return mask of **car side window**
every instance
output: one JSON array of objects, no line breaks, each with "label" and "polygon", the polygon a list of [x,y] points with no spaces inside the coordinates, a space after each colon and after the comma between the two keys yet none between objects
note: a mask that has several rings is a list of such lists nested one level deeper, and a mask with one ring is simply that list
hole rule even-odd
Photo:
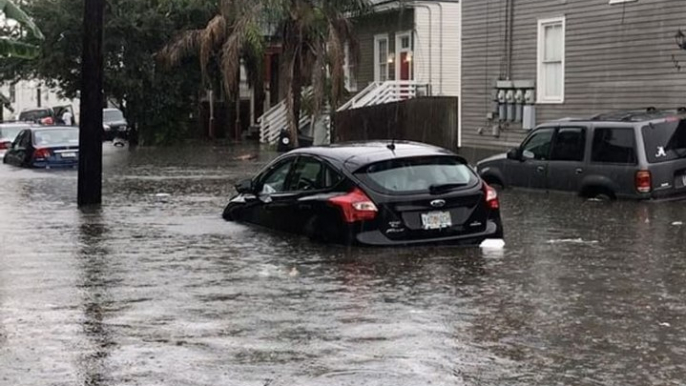
[{"label": "car side window", "polygon": [[582,161],[584,158],[586,136],[585,135],[585,129],[581,128],[560,128],[556,134],[551,156],[551,160],[558,161]]},{"label": "car side window", "polygon": [[23,149],[27,148],[30,142],[30,132],[26,130],[24,130],[18,134],[12,146],[14,150],[15,149]]},{"label": "car side window", "polygon": [[553,128],[546,128],[538,130],[529,137],[522,147],[522,155],[526,158],[540,160],[545,160],[549,159],[554,130]]},{"label": "car side window", "polygon": [[289,191],[315,191],[327,189],[336,186],[343,178],[326,164],[316,159],[309,157],[300,157],[298,160],[291,176],[288,188]]},{"label": "car side window", "polygon": [[293,163],[293,159],[289,159],[275,166],[265,174],[260,183],[261,194],[270,194],[282,192],[286,190],[287,186],[286,182]]},{"label": "car side window", "polygon": [[592,162],[601,163],[626,164],[637,164],[635,133],[632,128],[596,128],[594,132],[591,158]]}]

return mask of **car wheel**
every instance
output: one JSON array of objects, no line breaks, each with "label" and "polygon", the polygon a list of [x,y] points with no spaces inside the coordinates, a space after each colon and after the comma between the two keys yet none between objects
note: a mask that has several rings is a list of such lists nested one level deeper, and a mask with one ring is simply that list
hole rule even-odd
[{"label": "car wheel", "polygon": [[581,196],[588,199],[592,199],[598,201],[604,201],[602,202],[612,201],[616,199],[615,193],[606,188],[598,187],[591,187],[586,189],[582,192]]}]

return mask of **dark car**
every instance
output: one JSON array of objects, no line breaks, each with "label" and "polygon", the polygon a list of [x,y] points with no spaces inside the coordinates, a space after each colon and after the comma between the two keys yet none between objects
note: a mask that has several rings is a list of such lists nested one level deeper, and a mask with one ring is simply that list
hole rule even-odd
[{"label": "dark car", "polygon": [[476,244],[488,238],[502,238],[503,232],[500,218],[499,203],[496,191],[483,182],[463,158],[447,150],[419,143],[405,142],[360,142],[294,150],[276,159],[254,178],[239,183],[236,187],[238,194],[231,199],[223,214],[225,220],[252,223],[279,230],[303,234],[312,238],[335,243],[387,246],[427,243]]},{"label": "dark car", "polygon": [[124,138],[127,136],[128,124],[121,110],[114,108],[103,109],[103,118],[104,140],[112,140],[118,137]]},{"label": "dark car", "polygon": [[588,119],[568,119],[543,124],[529,134],[520,147],[511,150],[507,153],[486,159],[478,163],[478,172],[484,180],[493,185],[574,192],[586,197],[648,199],[681,198],[686,197],[686,115],[684,110],[658,110],[652,108],[645,110],[604,114]]},{"label": "dark car", "polygon": [[3,158],[3,163],[24,167],[44,168],[73,167],[78,165],[79,139],[79,128],[70,126],[42,126],[25,129],[20,132]]}]

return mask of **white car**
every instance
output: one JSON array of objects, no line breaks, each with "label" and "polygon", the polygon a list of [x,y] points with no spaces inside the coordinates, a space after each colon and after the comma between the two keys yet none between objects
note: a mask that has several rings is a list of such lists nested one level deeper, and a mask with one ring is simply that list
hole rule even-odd
[{"label": "white car", "polygon": [[5,153],[11,146],[19,132],[32,126],[30,124],[20,123],[0,123],[0,159],[4,158]]}]

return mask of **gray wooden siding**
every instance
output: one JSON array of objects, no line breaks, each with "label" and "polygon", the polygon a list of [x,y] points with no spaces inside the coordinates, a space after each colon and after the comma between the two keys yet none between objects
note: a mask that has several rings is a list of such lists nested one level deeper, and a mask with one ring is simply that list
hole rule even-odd
[{"label": "gray wooden siding", "polygon": [[[403,9],[398,11],[393,11],[376,14],[355,21],[354,30],[359,42],[359,61],[356,67],[355,74],[359,91],[374,81],[374,35],[387,33],[389,37],[389,52],[395,52],[395,32],[411,30],[414,28],[414,11],[411,9]],[[389,78],[393,79],[395,72],[392,64],[390,64]]]},{"label": "gray wooden siding", "polygon": [[[652,106],[661,107],[686,106],[686,52],[678,50],[673,37],[679,28],[686,29],[686,0],[640,0],[631,3],[610,5],[608,0],[517,0],[515,4],[514,21],[513,80],[536,80],[537,40],[537,19],[566,16],[566,42],[565,103],[556,105],[537,105],[537,123],[568,116],[587,116],[604,111]],[[508,147],[518,144],[527,133],[516,126],[502,129],[499,139],[489,135],[491,123],[485,117],[492,108],[492,87],[501,74],[501,56],[503,48],[505,17],[504,0],[463,0],[463,59],[462,94],[463,146],[490,147]],[[684,68],[680,72],[674,65],[673,54]],[[477,134],[478,128],[484,128],[484,135]]]}]

